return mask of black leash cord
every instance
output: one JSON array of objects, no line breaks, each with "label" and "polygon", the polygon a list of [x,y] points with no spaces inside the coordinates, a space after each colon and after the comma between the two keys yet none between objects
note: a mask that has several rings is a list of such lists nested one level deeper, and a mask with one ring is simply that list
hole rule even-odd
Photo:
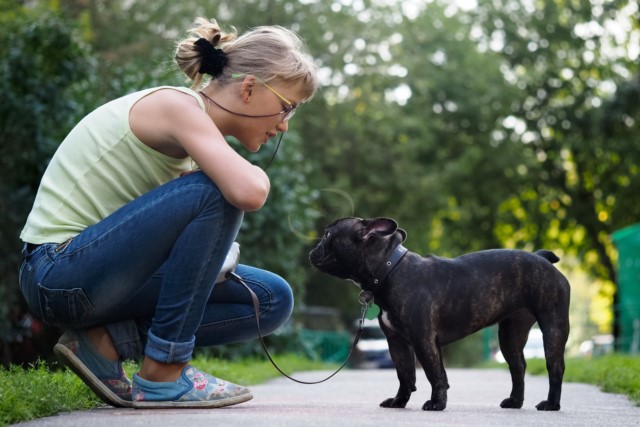
[{"label": "black leash cord", "polygon": [[364,328],[364,321],[367,307],[367,303],[362,302],[362,311],[358,329],[348,355],[346,359],[338,369],[326,378],[318,381],[308,382],[299,380],[292,377],[287,374],[280,369],[270,355],[266,346],[260,329],[259,318],[259,302],[255,293],[244,281],[241,277],[234,272],[230,272],[226,275],[244,286],[246,290],[250,293],[256,317],[256,322],[258,333],[262,347],[266,355],[274,367],[285,377],[297,383],[310,385],[325,382],[334,376],[345,367],[350,358]]},{"label": "black leash cord", "polygon": [[271,165],[276,156],[277,153],[283,138],[284,132],[281,132],[280,137],[277,144],[272,156],[266,166],[263,170],[266,172],[266,171]]}]

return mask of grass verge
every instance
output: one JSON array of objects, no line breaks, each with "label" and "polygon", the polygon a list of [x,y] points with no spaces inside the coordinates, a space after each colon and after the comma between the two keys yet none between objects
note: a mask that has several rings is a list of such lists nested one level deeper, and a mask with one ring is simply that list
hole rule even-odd
[{"label": "grass verge", "polygon": [[[640,357],[618,354],[612,354],[595,358],[569,358],[565,360],[564,382],[578,382],[596,385],[606,392],[626,395],[635,405],[640,406]],[[527,363],[527,373],[534,375],[548,375],[544,359],[529,359]],[[486,367],[500,367],[507,368],[507,364],[488,363],[481,366]]]},{"label": "grass verge", "polygon": [[[44,363],[39,363],[27,369],[14,366],[9,369],[0,367],[0,426],[52,415],[62,412],[95,408],[104,405],[77,376],[68,370],[52,370]],[[198,368],[230,381],[244,385],[254,385],[280,375],[266,359],[257,357],[233,361],[213,358],[197,357],[191,363]],[[325,369],[331,369],[335,366],[291,354],[286,354],[274,357],[277,363],[289,372]],[[126,364],[125,369],[130,376],[137,370],[136,364]]]}]

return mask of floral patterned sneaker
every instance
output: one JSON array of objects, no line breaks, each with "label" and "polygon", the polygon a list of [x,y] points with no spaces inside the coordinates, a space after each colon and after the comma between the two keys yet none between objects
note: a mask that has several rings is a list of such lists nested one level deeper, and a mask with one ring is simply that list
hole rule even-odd
[{"label": "floral patterned sneaker", "polygon": [[69,367],[103,402],[116,407],[132,407],[131,383],[127,377],[120,361],[110,361],[100,355],[81,330],[69,330],[62,335],[58,342],[54,347],[54,351],[62,363]]},{"label": "floral patterned sneaker", "polygon": [[228,406],[244,402],[254,398],[249,389],[214,377],[191,366],[187,365],[183,370],[180,378],[174,382],[154,382],[148,381],[135,374],[133,375],[133,408],[214,408]]}]

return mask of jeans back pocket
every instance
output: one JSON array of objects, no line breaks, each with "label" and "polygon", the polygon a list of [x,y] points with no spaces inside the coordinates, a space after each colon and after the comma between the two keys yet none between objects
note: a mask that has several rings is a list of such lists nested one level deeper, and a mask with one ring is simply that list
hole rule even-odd
[{"label": "jeans back pocket", "polygon": [[84,326],[84,322],[95,309],[82,288],[67,289],[49,289],[39,284],[39,291],[41,315],[43,320],[50,325],[69,328]]}]

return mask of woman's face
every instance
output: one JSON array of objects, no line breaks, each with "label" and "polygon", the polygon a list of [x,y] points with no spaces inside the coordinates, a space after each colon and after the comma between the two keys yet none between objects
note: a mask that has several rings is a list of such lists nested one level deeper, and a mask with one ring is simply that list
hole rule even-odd
[{"label": "woman's face", "polygon": [[276,136],[278,132],[286,132],[288,128],[288,122],[283,120],[289,111],[299,105],[302,98],[302,82],[291,85],[280,83],[274,83],[267,86],[258,82],[252,87],[249,102],[245,103],[242,113],[248,115],[261,116],[270,115],[266,117],[238,117],[238,127],[234,135],[249,152],[256,152],[271,138]]}]

